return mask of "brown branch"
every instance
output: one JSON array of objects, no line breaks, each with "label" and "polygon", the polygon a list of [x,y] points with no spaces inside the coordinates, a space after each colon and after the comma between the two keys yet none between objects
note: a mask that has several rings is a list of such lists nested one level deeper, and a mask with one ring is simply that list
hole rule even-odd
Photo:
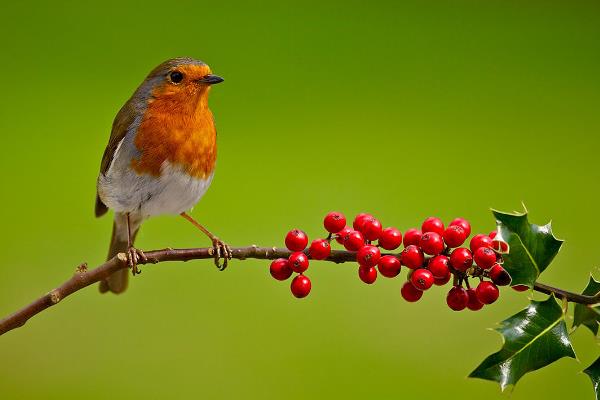
[{"label": "brown branch", "polygon": [[534,290],[548,295],[553,294],[560,299],[565,299],[570,302],[587,305],[591,305],[595,304],[600,303],[600,293],[594,296],[589,296],[567,291],[562,289],[551,286],[540,282],[536,282],[534,286]]},{"label": "brown branch", "polygon": [[[121,269],[127,268],[127,257],[122,253],[94,269],[88,270],[85,263],[78,267],[74,275],[60,286],[52,290],[20,310],[0,320],[0,335],[22,326],[31,318],[46,309],[55,305],[71,294],[106,278],[113,273]],[[194,249],[169,249],[145,252],[148,262],[140,261],[139,264],[156,263],[170,261],[187,261],[201,259],[209,259],[214,257],[214,248],[196,248]],[[249,258],[260,259],[267,259],[286,258],[292,253],[288,250],[283,248],[263,248],[255,246],[232,248],[232,258],[243,260]],[[534,287],[536,291],[548,294],[553,294],[559,298],[563,298],[571,302],[590,305],[600,303],[600,293],[595,296],[587,296],[570,292],[540,283],[536,283]],[[325,261],[339,263],[356,261],[356,252],[332,250],[331,255]]]},{"label": "brown branch", "polygon": [[[126,254],[122,253],[94,269],[88,270],[84,264],[77,268],[75,274],[67,281],[60,286],[52,290],[25,307],[0,321],[0,335],[24,325],[28,320],[42,311],[58,303],[73,293],[106,278],[113,273],[121,269],[128,268]],[[195,249],[169,249],[146,252],[147,263],[140,260],[139,264],[156,263],[168,261],[186,261],[200,259],[210,259],[214,257],[214,248],[197,248]],[[232,248],[232,258],[243,260],[248,258],[261,259],[274,259],[282,257],[286,258],[292,253],[288,250],[281,248],[262,248],[255,246],[240,248]],[[351,261],[355,261],[355,253],[332,250],[331,255],[326,261],[339,263]]]}]

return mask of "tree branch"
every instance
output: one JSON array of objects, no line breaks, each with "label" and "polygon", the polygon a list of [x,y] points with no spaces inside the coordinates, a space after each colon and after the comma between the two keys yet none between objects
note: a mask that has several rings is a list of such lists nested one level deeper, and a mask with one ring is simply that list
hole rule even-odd
[{"label": "tree branch", "polygon": [[[58,303],[71,294],[106,278],[117,271],[128,267],[126,255],[122,253],[94,269],[88,270],[85,264],[78,267],[74,275],[67,281],[60,286],[52,290],[25,307],[0,321],[0,335],[22,326],[31,318],[46,309]],[[196,248],[194,249],[169,249],[145,252],[148,262],[141,261],[137,264],[157,263],[168,261],[186,261],[200,259],[210,259],[214,257],[214,248]],[[239,248],[232,248],[232,258],[243,260],[248,258],[265,259],[287,258],[292,253],[288,250],[281,248],[262,248],[254,246]],[[339,263],[351,261],[355,261],[355,253],[332,250],[331,254],[327,261]]]},{"label": "tree branch", "polygon": [[534,290],[548,295],[553,294],[560,299],[565,299],[570,302],[582,304],[587,305],[591,305],[595,304],[600,303],[600,293],[594,296],[589,296],[567,291],[562,289],[551,286],[540,282],[536,282],[534,286]]},{"label": "tree branch", "polygon": [[[60,286],[52,290],[20,310],[0,320],[0,335],[24,325],[29,319],[48,308],[55,305],[68,296],[82,289],[106,278],[118,270],[128,268],[126,254],[121,253],[94,269],[88,270],[86,264],[79,265],[76,270],[74,275]],[[168,249],[144,252],[149,260],[145,262],[140,260],[139,265],[171,261],[187,261],[201,259],[210,259],[214,257],[214,248],[195,248],[193,249]],[[287,258],[292,253],[285,248],[248,246],[250,247],[232,248],[232,257],[241,260],[250,258],[259,259],[268,259]],[[535,283],[534,290],[547,294],[553,294],[559,298],[563,298],[571,302],[590,305],[600,303],[600,293],[595,296],[587,296],[567,291],[540,283]],[[325,261],[340,263],[356,261],[356,253],[342,250],[332,250],[330,255]]]}]

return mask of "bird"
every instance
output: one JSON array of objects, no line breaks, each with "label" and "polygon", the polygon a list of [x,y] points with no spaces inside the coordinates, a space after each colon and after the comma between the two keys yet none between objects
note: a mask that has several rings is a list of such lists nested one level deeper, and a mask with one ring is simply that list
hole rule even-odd
[{"label": "bird", "polygon": [[[96,188],[95,216],[100,218],[111,208],[114,212],[113,227],[108,256],[108,260],[120,253],[126,253],[129,268],[134,276],[141,272],[138,266],[139,260],[148,261],[143,251],[134,247],[134,242],[143,221],[157,215],[180,215],[202,231],[212,241],[215,265],[221,270],[225,269],[231,257],[231,248],[187,213],[205,194],[213,179],[217,156],[217,136],[213,115],[208,105],[208,98],[211,87],[224,81],[222,77],[214,75],[207,64],[194,58],[181,57],[167,60],[153,69],[118,112],[113,122],[110,137],[101,161]],[[100,282],[100,292],[123,293],[128,284],[128,269],[121,269]]]}]

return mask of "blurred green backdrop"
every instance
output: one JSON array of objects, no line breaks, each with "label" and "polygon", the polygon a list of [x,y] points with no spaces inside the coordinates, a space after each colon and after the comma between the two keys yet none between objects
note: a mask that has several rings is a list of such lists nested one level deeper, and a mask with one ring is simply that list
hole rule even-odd
[{"label": "blurred green backdrop", "polygon": [[[589,270],[600,262],[596,227],[599,207],[600,5],[594,1],[453,1],[362,2],[349,0],[336,2],[148,2],[3,2],[0,9],[2,43],[0,125],[2,133],[0,235],[4,250],[0,268],[0,312],[5,315],[65,280],[79,262],[101,263],[107,250],[111,220],[93,218],[95,178],[114,114],[151,69],[166,58],[183,55],[201,58],[227,80],[212,91],[211,101],[219,129],[219,161],[214,185],[192,214],[233,245],[281,245],[286,230],[300,226],[312,236],[321,235],[321,219],[326,211],[373,212],[385,223],[405,230],[430,215],[470,218],[476,231],[490,231],[494,226],[489,207],[512,211],[525,202],[535,222],[553,219],[556,233],[568,243],[542,280],[572,289],[584,288]],[[219,274],[210,261],[148,266],[123,296],[98,295],[96,287],[81,292],[0,339],[0,390],[2,399],[209,398],[427,398],[506,398],[493,383],[464,378],[486,356],[500,347],[500,336],[485,329],[525,306],[528,295],[505,290],[499,303],[479,313],[452,313],[445,305],[445,290],[434,289],[418,304],[407,304],[399,297],[400,280],[379,280],[371,288],[358,280],[354,266],[315,263],[310,270],[314,290],[305,301],[292,298],[287,283],[276,282],[268,275],[268,262],[248,260]],[[592,388],[587,376],[577,373],[600,354],[590,332],[579,330],[573,337],[580,361],[564,360],[522,379],[511,399],[592,399]],[[138,243],[142,249],[207,245],[206,240],[188,222],[165,216],[145,223]]]}]

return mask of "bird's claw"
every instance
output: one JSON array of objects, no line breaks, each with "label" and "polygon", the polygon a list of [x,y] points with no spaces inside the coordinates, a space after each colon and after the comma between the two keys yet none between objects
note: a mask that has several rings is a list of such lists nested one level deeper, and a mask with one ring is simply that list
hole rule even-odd
[{"label": "bird's claw", "polygon": [[133,275],[141,274],[141,271],[138,266],[139,262],[147,263],[148,259],[144,253],[144,252],[131,246],[128,250],[127,255],[128,265],[131,270]]},{"label": "bird's claw", "polygon": [[[219,271],[222,271],[226,269],[228,264],[228,261],[232,259],[232,252],[230,246],[216,237],[213,241],[214,257],[214,262]],[[223,263],[221,265],[221,259],[223,259]]]}]

